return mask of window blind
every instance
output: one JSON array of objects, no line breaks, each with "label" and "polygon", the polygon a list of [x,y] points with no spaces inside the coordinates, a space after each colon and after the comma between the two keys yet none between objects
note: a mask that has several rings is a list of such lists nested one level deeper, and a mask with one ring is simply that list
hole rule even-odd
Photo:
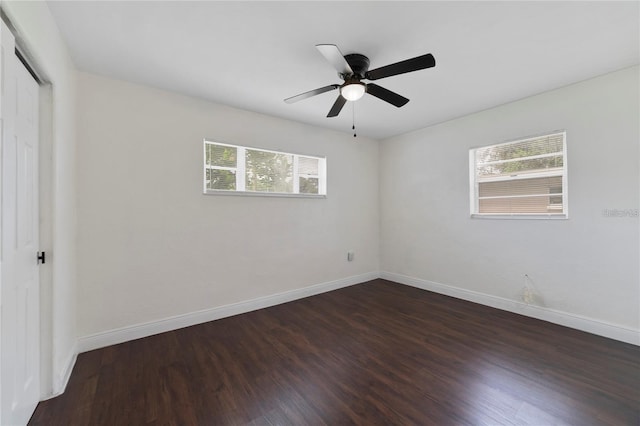
[{"label": "window blind", "polygon": [[560,132],[542,136],[474,149],[470,151],[471,170],[474,172],[471,178],[472,204],[472,214],[483,215],[566,215],[566,173],[565,132]]},{"label": "window blind", "polygon": [[204,193],[230,192],[287,194],[326,195],[326,158],[259,149],[213,142],[204,140]]}]

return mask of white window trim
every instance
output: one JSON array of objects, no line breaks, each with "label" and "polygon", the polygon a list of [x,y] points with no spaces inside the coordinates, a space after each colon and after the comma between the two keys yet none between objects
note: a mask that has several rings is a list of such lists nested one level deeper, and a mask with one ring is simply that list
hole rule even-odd
[{"label": "white window trim", "polygon": [[300,176],[298,171],[299,161],[299,156],[295,155],[293,157],[293,193],[298,195],[299,191],[299,176]]},{"label": "white window trim", "polygon": [[[297,198],[327,199],[326,182],[326,157],[265,149],[236,145],[214,141],[209,139],[204,139],[202,144],[203,148],[203,195],[218,195],[233,196]],[[246,184],[245,161],[237,161],[236,167],[211,166],[207,164],[206,157],[206,147],[207,143],[231,147],[237,149],[237,160],[246,158],[246,150],[248,149],[279,154],[292,155],[294,163],[293,174],[293,185],[294,193],[271,192],[255,191],[246,190]],[[236,171],[236,190],[226,190],[208,189],[206,181],[206,169],[227,170]],[[297,166],[299,157],[305,157],[319,160],[318,167],[318,175],[302,174],[298,173]],[[299,177],[316,177],[319,179],[318,194],[297,193],[299,190]]]},{"label": "white window trim", "polygon": [[[490,145],[474,147],[469,149],[470,206],[470,219],[490,219],[543,220],[569,220],[568,178],[567,139],[565,130],[558,130]],[[546,136],[563,133],[563,149],[561,153],[563,157],[563,167],[542,172],[535,172],[491,177],[478,180],[476,176],[475,151],[486,146],[498,146],[533,140]],[[491,182],[544,177],[552,177],[555,176],[562,176],[562,193],[553,193],[563,197],[563,213],[478,213],[480,199],[495,198],[514,198],[519,196],[485,197],[477,197],[480,182]],[[519,161],[530,159],[557,156],[560,152],[518,158]],[[486,163],[484,164],[498,164],[508,162],[513,160],[500,160]],[[549,194],[541,194],[538,196],[549,196]],[[538,195],[526,195],[529,197]]]},{"label": "white window trim", "polygon": [[[245,172],[246,166],[244,161],[237,161],[236,168],[236,192],[246,192],[246,176]],[[245,147],[241,146],[237,146],[236,156],[238,160],[241,158],[244,159],[246,156],[246,151]]]},{"label": "white window trim", "polygon": [[508,175],[500,175],[489,177],[479,179],[478,182],[486,183],[489,182],[510,181],[522,179],[529,179],[549,177],[553,177],[562,176],[563,172],[560,168],[554,168],[544,172],[532,172],[516,173]]}]

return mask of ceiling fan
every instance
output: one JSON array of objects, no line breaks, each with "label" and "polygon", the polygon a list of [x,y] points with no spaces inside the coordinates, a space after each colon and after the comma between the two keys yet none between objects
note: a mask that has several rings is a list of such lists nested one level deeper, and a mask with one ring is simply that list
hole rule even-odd
[{"label": "ceiling fan", "polygon": [[339,77],[344,80],[343,84],[332,84],[285,99],[285,103],[292,103],[333,90],[340,89],[340,94],[326,117],[337,117],[347,101],[355,101],[359,99],[366,93],[376,97],[397,107],[401,107],[407,103],[409,99],[373,83],[363,83],[362,80],[375,80],[428,68],[435,66],[435,59],[431,53],[398,62],[372,70],[368,70],[370,62],[366,56],[358,53],[343,55],[337,46],[332,44],[320,44],[315,46],[329,63],[333,65],[338,72]]}]

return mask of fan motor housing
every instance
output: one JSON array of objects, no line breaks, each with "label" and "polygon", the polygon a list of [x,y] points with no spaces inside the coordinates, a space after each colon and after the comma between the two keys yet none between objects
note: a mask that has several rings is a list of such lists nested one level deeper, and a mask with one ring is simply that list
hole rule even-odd
[{"label": "fan motor housing", "polygon": [[[345,59],[353,71],[355,76],[357,76],[361,79],[364,78],[365,74],[368,70],[370,63],[369,59],[364,55],[356,53],[352,54],[348,54],[344,56]],[[349,76],[342,76],[343,78]]]}]

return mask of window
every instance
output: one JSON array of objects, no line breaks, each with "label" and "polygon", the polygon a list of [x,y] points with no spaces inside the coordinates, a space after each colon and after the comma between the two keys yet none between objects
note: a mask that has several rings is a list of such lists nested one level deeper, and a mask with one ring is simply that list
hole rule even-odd
[{"label": "window", "polygon": [[204,193],[237,193],[269,195],[322,196],[326,195],[326,158],[294,154],[219,143],[204,140]]},{"label": "window", "polygon": [[558,132],[552,134],[473,149],[470,150],[471,215],[475,217],[492,216],[567,218],[566,149],[566,132]]}]

